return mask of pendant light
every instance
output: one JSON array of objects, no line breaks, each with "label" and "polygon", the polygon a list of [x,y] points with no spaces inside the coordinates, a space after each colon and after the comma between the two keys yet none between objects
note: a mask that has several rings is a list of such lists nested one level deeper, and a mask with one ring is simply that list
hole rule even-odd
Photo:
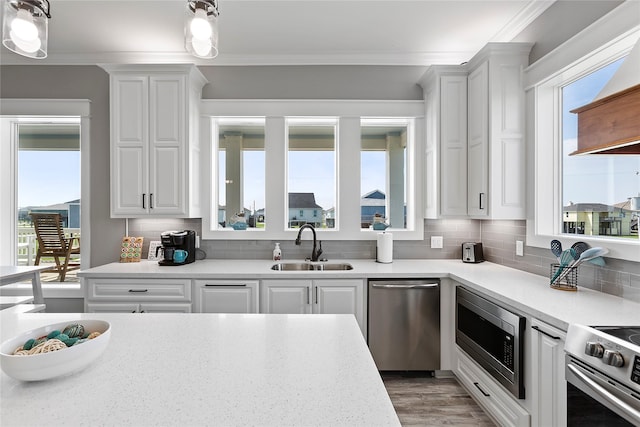
[{"label": "pendant light", "polygon": [[49,0],[5,0],[3,23],[3,45],[10,50],[16,53],[29,58],[42,59],[47,57],[48,27],[48,19],[51,19]]},{"label": "pendant light", "polygon": [[215,58],[218,54],[218,29],[217,18],[219,14],[217,0],[187,0],[188,5],[186,13],[185,30],[185,38],[186,48],[188,52],[197,57],[210,59]]}]

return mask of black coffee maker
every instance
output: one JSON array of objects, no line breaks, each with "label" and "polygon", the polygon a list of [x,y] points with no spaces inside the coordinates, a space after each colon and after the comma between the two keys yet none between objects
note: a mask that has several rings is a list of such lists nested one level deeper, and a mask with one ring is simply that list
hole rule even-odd
[{"label": "black coffee maker", "polygon": [[[174,266],[192,263],[195,261],[196,244],[196,233],[192,230],[185,230],[183,231],[166,231],[161,234],[161,242],[162,246],[156,249],[156,257],[160,251],[161,249],[164,257],[157,263],[162,266]],[[186,251],[186,257],[184,257],[184,253],[179,251]]]}]

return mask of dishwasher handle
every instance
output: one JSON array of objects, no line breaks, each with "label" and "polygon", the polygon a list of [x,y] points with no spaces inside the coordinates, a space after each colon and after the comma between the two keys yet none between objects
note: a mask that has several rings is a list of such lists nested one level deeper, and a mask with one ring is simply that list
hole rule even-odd
[{"label": "dishwasher handle", "polygon": [[400,289],[424,289],[437,288],[439,285],[439,283],[434,283],[412,284],[402,284],[398,283],[380,284],[373,283],[372,286],[374,288]]}]

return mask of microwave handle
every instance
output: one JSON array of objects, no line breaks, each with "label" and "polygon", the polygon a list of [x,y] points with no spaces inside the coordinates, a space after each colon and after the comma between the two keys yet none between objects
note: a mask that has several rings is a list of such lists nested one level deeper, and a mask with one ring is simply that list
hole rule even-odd
[{"label": "microwave handle", "polygon": [[604,388],[591,379],[579,370],[576,366],[570,363],[566,366],[576,377],[593,390],[600,396],[605,399],[611,404],[634,419],[640,419],[640,411],[638,411],[620,399],[610,393]]}]

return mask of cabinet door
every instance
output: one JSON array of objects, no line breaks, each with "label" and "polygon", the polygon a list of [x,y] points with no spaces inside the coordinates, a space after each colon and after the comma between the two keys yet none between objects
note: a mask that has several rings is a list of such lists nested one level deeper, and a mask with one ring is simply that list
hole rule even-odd
[{"label": "cabinet door", "polygon": [[446,216],[467,216],[467,80],[466,76],[441,76],[441,85],[440,106],[441,110],[440,121],[441,167],[440,166],[441,182],[440,198],[441,202],[441,215]]},{"label": "cabinet door", "polygon": [[112,216],[133,216],[147,213],[149,205],[148,182],[148,159],[149,155],[148,148],[149,137],[148,128],[148,78],[140,76],[113,76],[111,80],[111,132],[112,136],[111,149],[111,210]]},{"label": "cabinet door", "polygon": [[559,330],[536,319],[531,320],[531,336],[532,340],[531,351],[531,363],[532,381],[531,388],[533,412],[532,417],[533,425],[544,426],[566,426],[566,401],[567,403],[565,372],[564,345],[566,335],[563,331]]},{"label": "cabinet door", "polygon": [[468,202],[468,214],[473,216],[480,217],[488,216],[488,172],[488,140],[489,136],[488,127],[488,63],[485,62],[469,74],[468,79]]},{"label": "cabinet door", "polygon": [[186,77],[178,75],[156,76],[151,75],[150,80],[150,148],[149,171],[150,175],[149,192],[149,213],[157,215],[175,214],[180,215],[185,213],[186,171],[184,166],[185,160],[186,132],[185,128],[187,112],[186,99]]},{"label": "cabinet door", "polygon": [[313,312],[321,314],[353,314],[364,334],[365,326],[363,309],[364,305],[364,299],[363,292],[364,286],[362,280],[313,280]]},{"label": "cabinet door", "polygon": [[258,313],[258,281],[235,281],[213,280],[196,280],[195,308],[196,312],[205,313]]},{"label": "cabinet door", "polygon": [[312,312],[311,305],[311,281],[307,280],[266,280],[261,283],[261,293],[260,304],[262,313],[299,314],[308,314]]}]

